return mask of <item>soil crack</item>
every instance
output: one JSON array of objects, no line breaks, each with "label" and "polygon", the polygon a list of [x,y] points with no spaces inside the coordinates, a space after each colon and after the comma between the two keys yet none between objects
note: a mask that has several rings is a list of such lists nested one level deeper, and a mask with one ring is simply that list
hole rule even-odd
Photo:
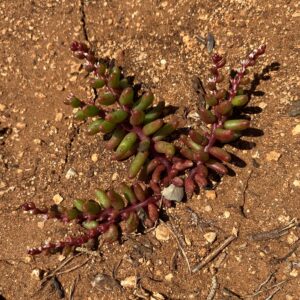
[{"label": "soil crack", "polygon": [[84,39],[88,42],[89,42],[89,38],[88,36],[86,22],[85,5],[85,0],[80,0],[79,3],[80,19],[80,21],[82,28]]},{"label": "soil crack", "polygon": [[69,141],[65,146],[66,152],[64,160],[65,164],[65,166],[68,164],[69,158],[73,143],[76,137],[79,133],[80,129],[79,125],[78,127],[74,128],[70,134],[69,137]]}]

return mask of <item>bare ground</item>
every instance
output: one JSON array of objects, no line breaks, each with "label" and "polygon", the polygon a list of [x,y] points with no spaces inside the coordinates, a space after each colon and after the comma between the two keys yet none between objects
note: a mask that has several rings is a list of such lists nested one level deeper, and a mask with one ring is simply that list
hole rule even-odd
[{"label": "bare ground", "polygon": [[[3,0],[0,5],[0,77],[0,197],[0,273],[0,294],[5,299],[58,299],[62,296],[59,281],[67,299],[300,299],[299,283],[300,261],[299,255],[300,183],[299,127],[300,118],[292,104],[299,100],[300,7],[298,1],[255,1],[207,1],[186,0],[178,1],[83,1],[17,1]],[[256,92],[252,95],[250,112],[255,135],[243,137],[244,141],[228,149],[241,159],[239,166],[232,166],[236,176],[225,176],[214,191],[202,191],[191,200],[168,210],[169,219],[163,229],[167,235],[166,241],[159,241],[155,236],[155,231],[126,238],[122,245],[115,244],[102,246],[99,257],[83,254],[75,257],[62,270],[71,270],[50,281],[41,289],[41,281],[35,277],[38,272],[51,272],[62,263],[59,255],[30,257],[25,253],[28,246],[38,245],[49,238],[58,239],[75,230],[71,225],[66,228],[54,221],[44,223],[41,219],[24,214],[17,208],[25,201],[33,200],[41,205],[51,205],[53,196],[60,193],[66,206],[76,197],[92,197],[95,187],[107,188],[110,184],[117,185],[126,175],[126,165],[111,161],[109,152],[104,149],[101,137],[86,136],[85,126],[74,121],[69,107],[63,106],[63,100],[71,91],[82,97],[90,93],[78,61],[70,55],[69,44],[73,39],[86,40],[98,51],[99,56],[115,56],[122,64],[127,75],[135,75],[135,80],[153,91],[158,99],[163,99],[170,104],[195,110],[197,103],[191,84],[191,77],[196,74],[206,81],[209,67],[209,56],[205,46],[198,41],[197,36],[206,36],[208,32],[213,33],[217,42],[216,50],[226,55],[230,66],[237,65],[247,52],[263,43],[267,43],[267,53],[254,68]],[[238,231],[238,236],[215,260],[191,275],[176,239],[169,229],[173,228],[192,267],[219,246],[234,231]],[[287,226],[295,218],[295,223],[281,235],[274,232],[264,235],[256,234]],[[131,276],[137,276],[138,284],[123,288],[119,283]],[[213,244],[208,244],[203,235],[213,231],[218,235]],[[70,168],[76,169],[77,177],[68,179],[64,176]],[[98,162],[92,160],[92,154],[98,154]]]}]

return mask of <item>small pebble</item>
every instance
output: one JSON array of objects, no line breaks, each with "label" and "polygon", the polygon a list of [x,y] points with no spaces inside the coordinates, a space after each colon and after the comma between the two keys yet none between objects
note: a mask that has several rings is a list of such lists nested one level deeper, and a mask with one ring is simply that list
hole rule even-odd
[{"label": "small pebble", "polygon": [[265,109],[267,107],[267,103],[263,102],[261,102],[257,105],[262,109]]},{"label": "small pebble", "polygon": [[213,190],[207,190],[206,192],[205,190],[205,195],[207,199],[211,200],[215,200],[216,198],[216,192]]},{"label": "small pebble", "polygon": [[165,298],[163,295],[157,292],[153,292],[153,296],[150,297],[150,300],[164,300]]},{"label": "small pebble", "polygon": [[55,120],[57,122],[58,122],[62,121],[63,117],[63,113],[59,112],[60,113],[56,113]]},{"label": "small pebble", "polygon": [[206,205],[204,208],[205,211],[207,212],[211,212],[212,211],[212,207],[210,205]]},{"label": "small pebble", "polygon": [[300,124],[298,124],[293,128],[292,133],[293,135],[297,135],[300,134]]},{"label": "small pebble", "polygon": [[45,222],[41,221],[37,223],[38,228],[43,229],[45,224]]},{"label": "small pebble", "polygon": [[130,276],[126,278],[120,282],[121,286],[125,287],[126,288],[135,288],[137,284],[137,276]]},{"label": "small pebble", "polygon": [[2,112],[6,110],[6,106],[4,104],[0,104],[0,111]]},{"label": "small pebble", "polygon": [[34,138],[33,143],[37,145],[41,145],[42,141],[39,139],[35,139]]},{"label": "small pebble", "polygon": [[294,180],[293,183],[294,186],[296,187],[300,187],[300,180]]},{"label": "small pebble", "polygon": [[96,153],[92,154],[91,159],[93,162],[97,162],[98,160],[98,155],[99,154]]},{"label": "small pebble", "polygon": [[153,79],[154,84],[155,83],[158,83],[160,81],[158,77],[155,76]]},{"label": "small pebble", "polygon": [[204,233],[204,237],[206,241],[212,244],[216,239],[217,235],[215,232],[209,232],[205,234]]},{"label": "small pebble", "polygon": [[41,280],[42,278],[42,274],[43,272],[39,269],[33,269],[31,273],[32,278],[33,278],[37,280]]},{"label": "small pebble", "polygon": [[230,217],[230,212],[229,211],[225,211],[223,214],[224,218],[226,218],[226,219]]},{"label": "small pebble", "polygon": [[63,200],[63,197],[59,194],[57,194],[53,196],[53,200],[55,204],[59,205]]},{"label": "small pebble", "polygon": [[174,277],[175,276],[171,273],[170,273],[166,275],[165,278],[166,281],[171,282]]},{"label": "small pebble", "polygon": [[24,257],[24,262],[26,263],[30,263],[32,260],[32,256],[27,255],[27,256]]},{"label": "small pebble", "polygon": [[298,239],[298,238],[295,234],[294,232],[290,232],[287,237],[287,242],[291,245],[295,243]]},{"label": "small pebble", "polygon": [[65,176],[66,179],[69,179],[77,176],[77,175],[76,171],[72,168],[70,168],[67,172]]},{"label": "small pebble", "polygon": [[170,238],[170,233],[169,229],[164,225],[162,224],[158,226],[157,227],[155,230],[155,236],[157,240],[162,241],[168,241]]},{"label": "small pebble", "polygon": [[185,244],[186,242],[187,246],[191,246],[192,244],[191,240],[186,236],[184,236]]},{"label": "small pebble", "polygon": [[26,124],[22,122],[18,122],[17,124],[16,122],[16,128],[20,129],[24,129],[26,126]]},{"label": "small pebble", "polygon": [[166,65],[167,63],[168,62],[164,59],[161,59],[160,63],[163,65]]},{"label": "small pebble", "polygon": [[1,181],[0,184],[0,189],[2,189],[6,187],[8,185],[3,181]]},{"label": "small pebble", "polygon": [[111,181],[116,181],[118,177],[118,173],[115,173],[113,174],[111,179],[113,180]]},{"label": "small pebble", "polygon": [[297,277],[298,275],[298,270],[294,269],[288,274],[293,277]]},{"label": "small pebble", "polygon": [[296,100],[298,101],[293,101],[293,103],[292,103],[288,113],[290,115],[288,116],[295,117],[297,116],[300,115],[300,100]]},{"label": "small pebble", "polygon": [[267,153],[266,158],[266,160],[271,161],[278,161],[281,156],[281,153],[279,153],[275,151],[270,151],[272,152]]}]

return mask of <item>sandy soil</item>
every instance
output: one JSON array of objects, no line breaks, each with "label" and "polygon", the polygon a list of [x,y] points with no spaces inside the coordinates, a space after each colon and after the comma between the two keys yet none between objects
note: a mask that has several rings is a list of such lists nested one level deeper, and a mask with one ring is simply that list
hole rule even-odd
[{"label": "sandy soil", "polygon": [[[130,1],[2,0],[0,4],[0,211],[0,299],[7,299],[166,299],[280,299],[295,300],[300,298],[300,254],[299,250],[300,188],[300,119],[295,105],[299,99],[300,3],[294,0],[245,0],[212,1],[183,0],[179,1],[139,0]],[[213,34],[217,42],[215,50],[226,55],[229,67],[235,66],[252,49],[263,43],[267,43],[267,53],[251,71],[256,74],[256,91],[252,97],[249,112],[256,135],[243,137],[244,142],[227,148],[245,163],[232,167],[236,175],[224,177],[214,191],[202,191],[189,201],[168,210],[169,221],[159,227],[166,235],[165,240],[157,240],[154,230],[143,235],[135,235],[125,238],[122,244],[104,245],[95,257],[85,253],[75,257],[59,271],[69,271],[59,274],[41,287],[41,279],[62,263],[60,255],[31,257],[26,254],[26,247],[38,245],[49,238],[60,239],[77,228],[71,225],[66,227],[52,220],[44,222],[39,218],[23,214],[18,208],[23,202],[32,200],[41,205],[51,205],[56,194],[61,195],[67,207],[75,197],[92,197],[95,188],[118,184],[126,175],[126,163],[111,162],[110,153],[104,149],[101,136],[88,137],[85,126],[73,120],[71,109],[62,103],[70,91],[84,97],[90,93],[79,61],[73,58],[69,50],[69,43],[75,39],[89,42],[100,56],[116,57],[128,75],[134,75],[137,82],[142,82],[155,93],[157,99],[163,99],[170,104],[194,110],[197,104],[191,81],[193,74],[206,81],[210,60],[206,47],[197,37],[205,37],[209,31]],[[173,228],[192,267],[219,246],[234,230],[238,230],[238,237],[216,259],[194,274],[189,274],[186,261],[175,238],[168,228]],[[294,222],[282,235],[260,236],[255,234],[283,227]],[[216,233],[216,240],[211,244],[207,242],[204,235],[211,232]],[[66,174],[71,167],[78,175],[67,180]],[[138,283],[131,282],[132,276],[136,276]]]}]

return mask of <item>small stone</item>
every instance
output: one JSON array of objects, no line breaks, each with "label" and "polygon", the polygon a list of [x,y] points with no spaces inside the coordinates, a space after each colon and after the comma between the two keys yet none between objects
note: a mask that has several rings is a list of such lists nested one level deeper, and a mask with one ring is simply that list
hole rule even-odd
[{"label": "small stone", "polygon": [[137,276],[130,276],[126,278],[120,282],[121,286],[125,287],[126,288],[135,288],[137,284]]},{"label": "small stone", "polygon": [[3,181],[1,181],[0,184],[0,189],[2,189],[6,187],[8,185]]},{"label": "small stone", "polygon": [[204,208],[205,211],[207,212],[211,212],[212,211],[212,207],[210,205],[206,205]]},{"label": "small stone", "polygon": [[43,229],[45,224],[45,222],[43,221],[41,221],[37,223],[38,228]]},{"label": "small stone", "polygon": [[41,280],[42,278],[43,272],[39,269],[33,269],[31,273],[32,278],[36,279],[37,280]]},{"label": "small stone", "polygon": [[98,160],[98,155],[99,154],[96,153],[92,154],[91,159],[93,162],[97,162]]},{"label": "small stone", "polygon": [[73,75],[74,76],[71,76],[69,80],[70,82],[74,82],[77,81],[77,76]]},{"label": "small stone", "polygon": [[205,195],[207,199],[211,200],[215,200],[216,198],[216,192],[213,190],[207,190],[206,192],[205,190]]},{"label": "small stone", "polygon": [[70,168],[67,172],[65,176],[66,179],[69,179],[77,176],[77,175],[76,171],[72,168]]},{"label": "small stone", "polygon": [[287,242],[291,245],[295,243],[298,239],[298,238],[295,234],[294,232],[290,232],[287,237]]},{"label": "small stone", "polygon": [[151,298],[150,296],[150,300],[165,300],[165,297],[161,294],[157,292],[153,292]]},{"label": "small stone", "polygon": [[62,121],[63,117],[63,113],[59,112],[57,114],[56,112],[55,121],[58,122]]},{"label": "small stone", "polygon": [[53,196],[53,200],[55,204],[59,205],[63,200],[63,197],[59,194],[57,194]]},{"label": "small stone", "polygon": [[57,85],[56,88],[58,91],[64,91],[65,87],[61,85]]},{"label": "small stone", "polygon": [[154,84],[155,83],[158,83],[160,81],[158,77],[156,75],[153,79]]},{"label": "small stone", "polygon": [[293,101],[289,109],[288,114],[289,116],[294,117],[299,116],[300,114],[300,100],[296,100],[298,101]]},{"label": "small stone", "polygon": [[16,122],[16,128],[20,129],[24,129],[26,126],[26,124],[22,122],[18,122],[17,124]]},{"label": "small stone", "polygon": [[204,233],[204,237],[206,241],[212,244],[216,239],[217,235],[215,232],[209,232],[205,234]]},{"label": "small stone", "polygon": [[237,236],[238,236],[238,228],[234,227],[233,227],[232,231],[232,235]]},{"label": "small stone", "polygon": [[257,105],[262,109],[265,109],[267,107],[267,103],[263,102],[261,102]]},{"label": "small stone", "polygon": [[113,174],[111,179],[113,180],[111,181],[116,181],[118,177],[118,173],[115,173]]},{"label": "small stone", "polygon": [[2,112],[6,110],[6,106],[4,104],[0,104],[0,111]]},{"label": "small stone", "polygon": [[27,255],[27,256],[24,257],[24,262],[26,263],[30,263],[32,260],[32,256]]},{"label": "small stone", "polygon": [[58,261],[62,261],[67,257],[65,255],[61,254],[59,255],[58,256]]},{"label": "small stone", "polygon": [[298,270],[294,269],[288,274],[293,277],[297,277],[298,275]]},{"label": "small stone", "polygon": [[77,64],[73,64],[71,65],[70,74],[73,75],[77,75],[79,72],[82,66],[80,63],[75,63]]},{"label": "small stone", "polygon": [[181,202],[184,196],[184,191],[182,187],[178,187],[173,184],[168,185],[170,186],[164,188],[161,193],[166,199],[172,201]]},{"label": "small stone", "polygon": [[157,240],[162,241],[168,241],[170,238],[170,233],[169,229],[164,225],[162,224],[158,226],[157,227],[155,230],[155,236]]},{"label": "small stone", "polygon": [[170,273],[166,275],[165,278],[166,281],[171,282],[174,277],[175,276],[171,273]]},{"label": "small stone", "polygon": [[294,186],[296,187],[300,187],[300,180],[294,180],[293,183]]},{"label": "small stone", "polygon": [[279,153],[275,151],[270,151],[272,152],[267,153],[266,158],[268,161],[278,161],[281,156],[281,153]]},{"label": "small stone", "polygon": [[34,138],[33,143],[37,145],[41,145],[42,141],[39,139],[35,139]]},{"label": "small stone", "polygon": [[164,59],[161,59],[160,63],[163,65],[166,65],[167,63],[168,62]]},{"label": "small stone", "polygon": [[186,236],[184,236],[185,244],[186,242],[187,246],[191,246],[192,244],[191,240]]},{"label": "small stone", "polygon": [[294,300],[293,296],[292,296],[288,294],[285,296],[285,299],[288,300]]},{"label": "small stone", "polygon": [[225,211],[223,214],[224,218],[226,218],[226,219],[230,217],[230,212],[229,211]]},{"label": "small stone", "polygon": [[40,92],[36,92],[34,95],[35,95],[35,97],[42,99],[46,98],[46,95]]},{"label": "small stone", "polygon": [[292,133],[293,135],[297,135],[300,134],[300,124],[298,124],[293,128]]}]

